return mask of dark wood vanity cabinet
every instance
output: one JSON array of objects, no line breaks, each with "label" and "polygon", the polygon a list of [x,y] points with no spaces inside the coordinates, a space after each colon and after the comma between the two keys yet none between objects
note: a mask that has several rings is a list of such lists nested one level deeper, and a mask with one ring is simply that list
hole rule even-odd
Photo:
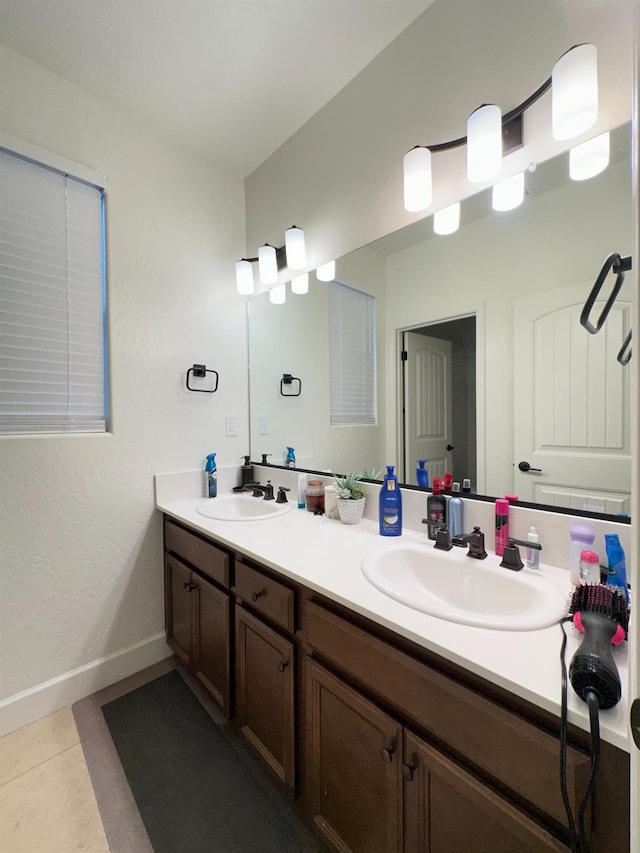
[{"label": "dark wood vanity cabinet", "polygon": [[292,790],[295,786],[295,753],[294,644],[239,605],[235,612],[236,642],[236,723],[240,731],[284,785]]},{"label": "dark wood vanity cabinet", "polygon": [[[270,770],[326,844],[341,853],[442,853],[461,850],[477,853],[560,853],[568,850],[567,820],[558,778],[559,722],[555,717],[327,599],[166,519],[165,527],[166,638],[180,660],[194,672]],[[595,793],[585,821],[591,853],[629,853],[629,756],[603,741]],[[589,734],[570,726],[567,750],[567,794],[575,816],[588,783],[590,771]]]},{"label": "dark wood vanity cabinet", "polygon": [[228,583],[230,556],[218,548],[170,522],[165,521],[165,618],[167,642],[183,665],[189,669],[214,698],[224,715],[229,718],[231,711],[231,671],[230,594],[212,583],[211,578],[217,578]]},{"label": "dark wood vanity cabinet", "polygon": [[295,794],[296,784],[296,657],[295,624],[296,594],[294,589],[238,555],[235,562],[234,590],[236,603],[235,615],[236,711],[235,725],[270,768],[286,790]]}]

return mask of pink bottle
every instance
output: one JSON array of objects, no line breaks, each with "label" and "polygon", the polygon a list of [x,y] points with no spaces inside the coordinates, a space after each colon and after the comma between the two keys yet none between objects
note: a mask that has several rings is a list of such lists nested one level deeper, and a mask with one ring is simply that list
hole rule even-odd
[{"label": "pink bottle", "polygon": [[509,527],[508,524],[509,502],[505,499],[497,499],[495,503],[495,553],[499,556],[503,556],[504,549],[507,544]]}]

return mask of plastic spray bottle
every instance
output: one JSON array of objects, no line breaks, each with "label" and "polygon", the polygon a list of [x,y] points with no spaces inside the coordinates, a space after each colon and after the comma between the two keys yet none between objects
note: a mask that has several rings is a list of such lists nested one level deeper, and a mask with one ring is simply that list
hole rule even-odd
[{"label": "plastic spray bottle", "polygon": [[217,495],[217,469],[215,459],[216,453],[210,453],[206,458],[206,464],[205,469],[207,480],[207,496],[214,499]]},{"label": "plastic spray bottle", "polygon": [[296,462],[294,448],[287,446],[287,453],[285,461],[285,465],[290,468],[295,468]]}]

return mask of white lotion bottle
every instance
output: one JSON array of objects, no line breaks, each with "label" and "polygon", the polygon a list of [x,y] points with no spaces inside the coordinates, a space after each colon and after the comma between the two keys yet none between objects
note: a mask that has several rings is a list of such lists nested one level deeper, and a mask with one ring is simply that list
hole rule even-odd
[{"label": "white lotion bottle", "polygon": [[[538,549],[532,548],[526,548],[526,566],[533,569],[539,569],[539,557],[540,553]],[[532,526],[527,536],[527,541],[537,544],[539,543],[539,537],[534,526]]]}]

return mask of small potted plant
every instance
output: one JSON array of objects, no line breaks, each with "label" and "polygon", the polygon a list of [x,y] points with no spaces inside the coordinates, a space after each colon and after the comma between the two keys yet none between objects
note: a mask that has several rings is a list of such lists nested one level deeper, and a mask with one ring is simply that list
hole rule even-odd
[{"label": "small potted plant", "polygon": [[365,503],[365,494],[363,490],[360,486],[360,476],[356,474],[349,474],[341,478],[338,478],[335,485],[336,489],[337,501],[339,516],[341,521],[346,524],[356,524],[360,522],[363,514]]}]

